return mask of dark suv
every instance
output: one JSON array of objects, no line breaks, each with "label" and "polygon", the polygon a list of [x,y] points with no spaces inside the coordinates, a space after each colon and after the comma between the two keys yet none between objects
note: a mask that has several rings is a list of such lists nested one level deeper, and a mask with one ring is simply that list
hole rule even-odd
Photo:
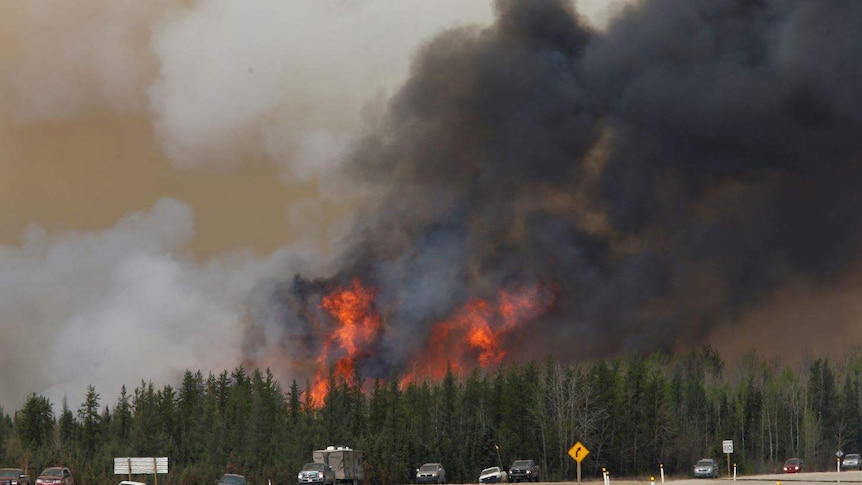
[{"label": "dark suv", "polygon": [[509,479],[512,482],[527,481],[539,482],[540,469],[538,465],[532,460],[515,460],[511,466],[509,472]]},{"label": "dark suv", "polygon": [[25,474],[24,470],[19,468],[2,468],[0,471],[0,485],[30,485],[30,480],[29,476]]}]

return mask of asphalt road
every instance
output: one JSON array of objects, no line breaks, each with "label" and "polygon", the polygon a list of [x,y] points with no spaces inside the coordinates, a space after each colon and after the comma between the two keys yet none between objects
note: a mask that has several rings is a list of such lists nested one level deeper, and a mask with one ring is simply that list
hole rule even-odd
[{"label": "asphalt road", "polygon": [[[775,484],[779,482],[794,485],[833,483],[862,483],[862,471],[845,471],[841,472],[833,471],[831,472],[810,472],[794,474],[777,474],[746,476],[737,476],[737,482],[744,482],[740,485],[745,485],[746,482],[765,483],[769,482]],[[687,479],[674,481],[674,485],[707,485],[708,480]],[[721,478],[717,480],[722,480],[726,482],[731,480],[727,478]]]},{"label": "asphalt road", "polygon": [[[741,476],[737,476],[738,485],[821,485],[831,483],[862,483],[862,471],[852,471],[834,472],[812,472],[793,474],[776,474]],[[680,479],[666,479],[665,484],[680,485],[731,485],[732,479],[725,477],[721,477],[717,479],[696,479],[692,478]],[[649,479],[644,480],[622,479],[618,480],[611,476],[611,485],[652,485]],[[583,484],[594,485],[602,485],[602,479],[583,480]],[[573,484],[577,482],[545,482],[551,485]],[[661,485],[660,480],[656,477],[655,485]]]}]

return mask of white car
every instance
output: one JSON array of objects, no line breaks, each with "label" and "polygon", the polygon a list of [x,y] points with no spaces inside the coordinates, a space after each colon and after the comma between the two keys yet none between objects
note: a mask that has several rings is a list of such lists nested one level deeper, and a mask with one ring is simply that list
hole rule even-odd
[{"label": "white car", "polygon": [[482,471],[479,477],[479,483],[483,484],[488,483],[508,483],[508,475],[505,470],[503,470],[499,467],[490,467],[483,470]]}]

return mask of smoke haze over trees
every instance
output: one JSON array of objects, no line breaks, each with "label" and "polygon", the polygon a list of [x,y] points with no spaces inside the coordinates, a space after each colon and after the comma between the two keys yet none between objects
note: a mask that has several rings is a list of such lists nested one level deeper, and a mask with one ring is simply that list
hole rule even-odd
[{"label": "smoke haze over trees", "polygon": [[[686,347],[711,340],[725,325],[737,330],[744,347],[754,340],[743,322],[790,336],[820,322],[767,322],[769,310],[791,288],[810,285],[825,293],[858,287],[862,224],[858,186],[862,180],[860,63],[862,8],[857,1],[649,0],[628,6],[601,32],[583,23],[570,2],[558,0],[499,0],[492,26],[455,28],[430,39],[417,53],[409,78],[349,154],[343,168],[373,199],[346,238],[347,246],[333,275],[303,274],[271,289],[271,313],[254,324],[298,338],[274,345],[294,354],[296,341],[314,353],[319,318],[308,313],[332,287],[358,278],[376,290],[376,307],[387,324],[360,364],[366,374],[384,377],[391,366],[408,372],[413,358],[432,342],[435,326],[472,301],[493,299],[498,291],[540,286],[554,293],[553,306],[501,338],[510,358],[522,361],[548,354],[571,359]],[[859,334],[848,321],[845,328],[858,343]]]}]

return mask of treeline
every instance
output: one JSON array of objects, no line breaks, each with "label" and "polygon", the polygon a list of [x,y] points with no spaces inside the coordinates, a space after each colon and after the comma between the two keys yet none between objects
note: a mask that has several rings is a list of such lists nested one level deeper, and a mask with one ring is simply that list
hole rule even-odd
[{"label": "treeline", "polygon": [[578,440],[591,451],[583,463],[585,475],[598,475],[604,466],[615,476],[645,476],[657,474],[660,463],[668,474],[689,474],[693,463],[704,455],[723,459],[721,441],[732,438],[739,473],[774,472],[788,456],[802,456],[809,470],[835,468],[835,451],[862,451],[862,353],[837,364],[822,358],[795,369],[751,355],[729,371],[717,354],[707,348],[674,357],[663,353],[565,365],[553,360],[502,367],[491,372],[475,372],[468,375],[448,374],[442,381],[401,384],[399,375],[369,383],[357,375],[348,382],[330,377],[330,391],[321,407],[314,405],[296,382],[284,390],[269,371],[239,368],[216,375],[187,371],[177,387],[142,382],[130,392],[125,386],[116,398],[105,398],[90,386],[84,402],[73,411],[64,400],[57,414],[48,398],[33,393],[14,414],[0,413],[1,465],[27,467],[33,478],[45,466],[62,464],[73,469],[78,485],[117,483],[122,477],[113,476],[113,458],[127,456],[169,456],[171,474],[159,477],[159,484],[210,484],[224,472],[244,473],[255,485],[271,481],[273,485],[295,483],[297,470],[310,459],[312,451],[333,444],[364,450],[366,482],[385,485],[411,482],[412,471],[424,462],[444,462],[450,482],[475,482],[482,467],[510,463],[517,458],[534,458],[541,466],[544,479],[552,480],[574,479],[577,467],[566,451]]}]

